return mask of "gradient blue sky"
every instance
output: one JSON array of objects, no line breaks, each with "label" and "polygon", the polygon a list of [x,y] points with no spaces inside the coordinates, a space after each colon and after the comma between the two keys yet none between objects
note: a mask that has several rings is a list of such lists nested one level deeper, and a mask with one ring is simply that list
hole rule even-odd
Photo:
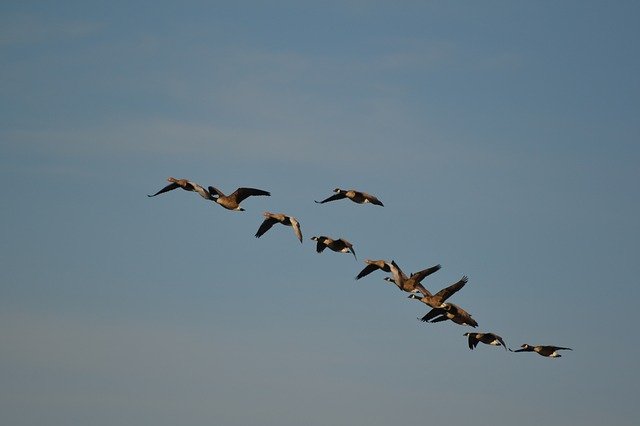
[{"label": "gradient blue sky", "polygon": [[[368,425],[443,423],[636,425],[640,380],[634,310],[639,302],[640,62],[637,2],[543,1],[150,2],[19,2],[0,4],[0,174],[3,180],[0,298],[0,421],[13,425]],[[468,351],[463,328],[450,322],[430,325],[416,321],[427,309],[385,283],[381,272],[354,282],[365,258],[395,259],[408,273],[440,262],[444,268],[424,282],[435,291],[468,274],[470,283],[450,300],[470,310],[482,330],[500,333],[512,348],[524,343],[567,345],[575,350],[556,360],[484,346]],[[147,199],[171,174],[228,191],[244,185],[270,190],[273,196],[248,199],[243,213],[230,212],[183,190]],[[300,245],[289,228],[275,227],[259,240],[253,237],[264,209],[298,216],[306,240]],[[312,203],[338,186],[358,188],[378,195],[386,207],[339,202],[322,205]],[[331,252],[316,255],[311,235],[342,236],[353,242],[359,258]]]}]

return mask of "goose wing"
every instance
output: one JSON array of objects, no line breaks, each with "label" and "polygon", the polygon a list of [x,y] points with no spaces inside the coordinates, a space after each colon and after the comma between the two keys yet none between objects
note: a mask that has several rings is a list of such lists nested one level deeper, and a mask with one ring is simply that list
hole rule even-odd
[{"label": "goose wing", "polygon": [[197,192],[200,196],[208,200],[212,200],[213,198],[208,190],[196,183],[190,182],[189,183],[193,189],[193,191]]},{"label": "goose wing", "polygon": [[459,281],[441,290],[434,295],[441,299],[441,303],[447,300],[451,296],[465,286],[468,281],[468,276],[463,276]]},{"label": "goose wing", "polygon": [[175,189],[180,187],[180,185],[179,184],[174,182],[175,183],[172,183],[159,190],[159,191],[152,195],[147,194],[148,197],[153,197],[158,195]]},{"label": "goose wing", "polygon": [[366,200],[372,204],[378,205],[380,206],[384,206],[384,204],[376,197],[370,194],[366,193],[362,193],[362,194]]},{"label": "goose wing", "polygon": [[366,276],[378,269],[382,269],[377,265],[372,263],[373,264],[369,264],[364,268],[362,269],[355,279],[357,280]]},{"label": "goose wing", "polygon": [[501,344],[503,346],[506,351],[507,349],[507,348],[506,344],[501,336],[497,335],[492,333],[493,337],[494,335],[496,340],[497,339]]},{"label": "goose wing", "polygon": [[275,223],[280,222],[276,219],[271,217],[267,217],[262,223],[258,229],[255,235],[256,239],[260,237],[270,229]]},{"label": "goose wing", "polygon": [[336,200],[342,199],[346,197],[346,195],[342,193],[336,193],[325,199],[321,201],[319,201],[313,200],[317,203],[321,203],[320,204]]},{"label": "goose wing", "polygon": [[416,280],[415,281],[419,283],[421,281],[426,277],[431,274],[441,269],[441,265],[439,264],[432,267],[419,271],[415,273],[411,274],[411,278]]},{"label": "goose wing", "polygon": [[[421,318],[419,319],[423,322],[428,322],[439,316],[444,316],[444,319],[448,319],[444,315],[445,311],[443,309],[439,308],[433,308],[428,312]],[[435,321],[438,322],[443,320],[438,320],[440,321]]]},{"label": "goose wing", "polygon": [[549,346],[545,346],[545,348],[548,348],[552,350],[553,353],[553,351],[562,350],[572,350],[572,349],[567,347]]},{"label": "goose wing", "polygon": [[300,225],[296,218],[292,217],[289,217],[290,222],[295,234],[301,243],[303,242],[303,238]]},{"label": "goose wing", "polygon": [[230,196],[234,198],[237,203],[239,203],[244,200],[250,196],[271,196],[270,192],[254,188],[241,187],[235,190]]},{"label": "goose wing", "polygon": [[474,333],[468,333],[468,343],[469,349],[473,350],[478,344],[479,341]]}]

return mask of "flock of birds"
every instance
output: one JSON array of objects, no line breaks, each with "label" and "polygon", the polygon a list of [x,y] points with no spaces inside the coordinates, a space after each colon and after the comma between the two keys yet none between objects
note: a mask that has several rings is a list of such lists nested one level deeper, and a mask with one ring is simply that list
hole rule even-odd
[{"label": "flock of birds", "polygon": [[[411,274],[407,276],[394,260],[364,260],[367,265],[356,275],[356,281],[377,270],[381,270],[390,274],[385,280],[397,286],[400,290],[410,293],[409,298],[421,301],[431,308],[423,317],[419,318],[422,322],[435,323],[449,320],[457,324],[475,327],[479,325],[467,311],[457,305],[446,301],[454,294],[464,287],[468,281],[467,276],[463,276],[459,281],[433,294],[421,283],[423,279],[442,268],[439,264]],[[213,186],[206,188],[190,180],[168,177],[170,184],[147,197],[153,197],[179,188],[184,190],[198,193],[203,199],[215,202],[226,209],[236,211],[245,211],[239,204],[250,196],[271,196],[270,192],[261,189],[242,187],[227,195]],[[522,344],[520,349],[514,350],[508,347],[501,336],[490,332],[466,332],[469,349],[474,349],[480,342],[488,345],[501,346],[506,350],[513,352],[535,352],[542,356],[554,358],[561,357],[560,350],[572,350],[572,348],[549,345],[536,345]],[[292,228],[301,244],[303,240],[300,224],[296,218],[282,213],[264,212],[264,218],[255,235],[258,239],[278,223]],[[378,198],[365,192],[335,188],[334,194],[321,201],[314,201],[321,204],[346,198],[358,204],[373,204],[379,206],[385,206]],[[310,239],[316,242],[316,250],[319,254],[327,248],[335,252],[350,253],[357,259],[353,245],[343,238],[335,239],[325,236],[314,236]]]}]

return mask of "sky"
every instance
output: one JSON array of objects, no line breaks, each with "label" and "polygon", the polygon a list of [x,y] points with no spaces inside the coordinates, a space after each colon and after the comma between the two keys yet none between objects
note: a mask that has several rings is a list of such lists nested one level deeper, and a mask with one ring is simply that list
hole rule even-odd
[{"label": "sky", "polygon": [[[640,183],[640,64],[637,2],[411,1],[274,1],[269,2],[5,1],[0,6],[0,175],[4,183],[0,217],[0,421],[16,426],[46,425],[368,425],[489,422],[497,426],[519,424],[636,425],[640,375],[634,322],[639,293]],[[468,275],[469,283],[449,300],[470,312],[479,324],[476,330],[449,322],[426,324],[417,321],[428,309],[384,281],[382,271],[354,281],[366,258],[394,260],[408,273],[441,263],[442,269],[422,282],[434,292]],[[271,197],[252,197],[243,202],[244,212],[232,212],[181,189],[149,199],[172,175],[228,192],[245,185],[271,191]],[[572,347],[558,360],[481,345],[471,352],[463,332],[496,332],[514,349],[524,343]],[[297,216],[305,239],[300,245],[290,228],[276,226],[256,240],[263,210]],[[337,187],[375,193],[385,207],[340,201],[316,205]],[[347,238],[358,255],[315,251],[314,234]]]}]

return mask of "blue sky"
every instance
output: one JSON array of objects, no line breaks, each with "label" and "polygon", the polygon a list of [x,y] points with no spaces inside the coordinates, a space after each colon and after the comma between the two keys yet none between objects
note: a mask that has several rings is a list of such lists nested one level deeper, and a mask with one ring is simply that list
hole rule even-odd
[{"label": "blue sky", "polygon": [[[382,425],[424,422],[517,424],[635,425],[639,377],[633,310],[639,301],[638,266],[640,61],[636,46],[638,5],[633,2],[255,2],[4,2],[0,8],[0,173],[5,181],[0,252],[0,419],[11,425],[125,424],[148,425]],[[524,343],[565,345],[575,349],[556,360],[484,346],[470,352],[462,335],[470,329],[450,323],[421,324],[426,308],[384,282],[380,272],[354,282],[364,259],[395,259],[407,273],[440,263],[443,268],[424,282],[435,291],[468,274],[469,284],[450,300],[472,313],[482,331],[497,332],[514,348]],[[241,185],[267,189],[273,196],[248,198],[243,213],[230,212],[182,190],[147,199],[170,175],[231,191]],[[298,217],[305,240],[300,246],[290,229],[275,227],[258,240],[253,237],[265,209]],[[335,187],[356,188],[378,195],[386,207],[339,202],[315,205]],[[331,252],[316,254],[310,236],[342,236],[353,243],[359,258]]]}]

